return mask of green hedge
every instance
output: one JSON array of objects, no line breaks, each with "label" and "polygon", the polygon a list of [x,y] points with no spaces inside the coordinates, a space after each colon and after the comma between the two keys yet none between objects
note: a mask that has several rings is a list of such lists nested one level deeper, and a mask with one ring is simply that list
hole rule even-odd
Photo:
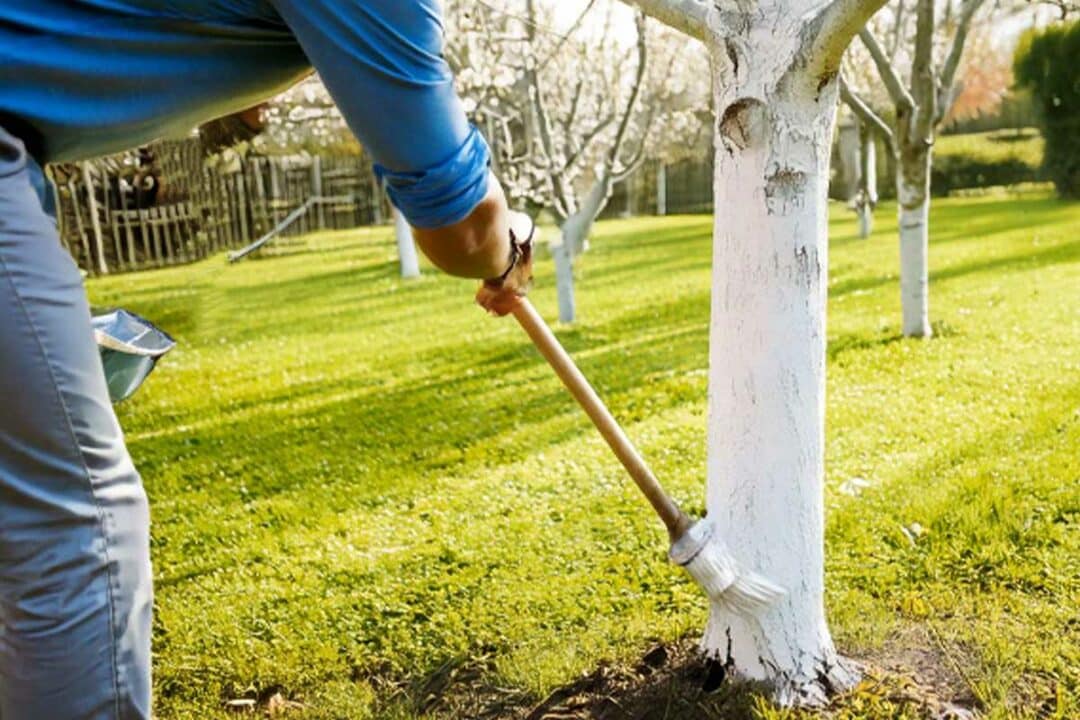
[{"label": "green hedge", "polygon": [[1046,140],[1044,167],[1046,174],[1055,184],[1060,196],[1080,198],[1080,20],[1069,23],[1060,23],[1041,29],[1031,29],[1021,37],[1014,60],[1014,71],[1018,85],[1031,91],[1039,113],[1042,133]]},{"label": "green hedge", "polygon": [[1044,142],[1035,130],[1021,129],[959,135],[943,135],[936,140],[932,176],[932,191],[934,195],[943,196],[960,189],[1006,186],[1034,182],[1041,179],[1040,167],[1044,150]]}]

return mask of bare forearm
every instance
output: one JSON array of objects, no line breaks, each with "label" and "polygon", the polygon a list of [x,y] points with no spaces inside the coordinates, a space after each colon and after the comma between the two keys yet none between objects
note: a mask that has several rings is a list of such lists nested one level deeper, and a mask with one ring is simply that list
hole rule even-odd
[{"label": "bare forearm", "polygon": [[499,182],[493,175],[489,175],[487,195],[468,217],[453,225],[436,229],[413,228],[413,234],[418,246],[431,262],[446,273],[460,277],[482,279],[498,277],[506,270],[510,259],[510,216],[505,196]]}]

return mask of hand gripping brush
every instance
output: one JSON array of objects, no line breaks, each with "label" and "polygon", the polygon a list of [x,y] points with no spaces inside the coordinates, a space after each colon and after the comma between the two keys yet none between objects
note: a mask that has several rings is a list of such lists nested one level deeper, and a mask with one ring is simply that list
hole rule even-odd
[{"label": "hand gripping brush", "polygon": [[685,568],[712,601],[744,615],[759,612],[784,594],[784,590],[765,578],[740,566],[708,520],[692,521],[665,492],[647,465],[604,404],[528,299],[522,297],[513,309],[514,316],[564,384],[585,411],[667,528],[671,541],[669,557],[672,562]]}]

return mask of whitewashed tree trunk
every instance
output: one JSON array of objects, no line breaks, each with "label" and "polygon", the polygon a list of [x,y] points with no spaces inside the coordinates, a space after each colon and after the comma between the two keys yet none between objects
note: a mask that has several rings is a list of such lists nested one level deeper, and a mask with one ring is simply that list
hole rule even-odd
[{"label": "whitewashed tree trunk", "polygon": [[576,319],[576,304],[574,290],[573,265],[573,259],[568,246],[568,241],[564,235],[559,243],[551,246],[551,250],[554,261],[556,274],[556,284],[559,312],[559,320],[563,323],[573,323]]},{"label": "whitewashed tree trunk", "polygon": [[[703,641],[704,650],[726,662],[740,678],[768,682],[781,704],[823,704],[831,692],[852,686],[858,676],[837,656],[824,614],[824,402],[828,163],[836,96],[835,78],[822,83],[797,77],[772,86],[752,76],[742,88],[718,81],[715,92],[720,116],[716,140],[715,213],[708,436],[708,511],[739,560],[787,588],[789,594],[754,622],[714,605]],[[749,51],[752,57],[764,57],[774,50],[765,45]]]},{"label": "whitewashed tree trunk", "polygon": [[907,147],[901,150],[897,184],[899,213],[902,319],[902,332],[907,337],[931,337],[932,333],[929,317],[929,223],[931,154],[929,149]]},{"label": "whitewashed tree trunk", "polygon": [[873,209],[868,203],[862,202],[857,209],[859,228],[859,238],[866,239],[871,235],[873,230]]},{"label": "whitewashed tree trunk", "polygon": [[858,206],[859,226],[860,237],[866,239],[871,235],[873,228],[873,213],[879,200],[877,189],[876,145],[873,134],[865,123],[860,123],[860,201]]},{"label": "whitewashed tree trunk", "polygon": [[885,0],[764,0],[751,4],[713,0],[626,0],[661,20],[704,39],[713,57],[716,118],[715,209],[709,384],[707,511],[737,559],[788,589],[785,596],[753,619],[732,613],[719,604],[712,607],[702,646],[736,677],[764,682],[780,704],[824,705],[830,695],[854,686],[859,672],[836,653],[824,612],[824,468],[825,324],[828,238],[827,195],[830,146],[835,118],[840,57],[852,38]]},{"label": "whitewashed tree trunk", "polygon": [[608,175],[603,175],[595,181],[578,209],[564,221],[562,228],[563,238],[570,241],[568,249],[572,257],[588,250],[588,241],[590,233],[596,218],[605,208],[611,195],[612,189],[612,178]]},{"label": "whitewashed tree trunk", "polygon": [[400,265],[400,273],[402,278],[416,278],[421,276],[416,248],[410,225],[404,216],[397,208],[393,208],[395,235]]},{"label": "whitewashed tree trunk", "polygon": [[612,182],[610,176],[602,176],[593,185],[579,209],[563,222],[561,228],[561,241],[556,245],[550,246],[555,265],[560,322],[571,323],[576,321],[576,304],[573,273],[574,257],[588,249],[588,238],[597,216],[602,212],[610,197]]}]

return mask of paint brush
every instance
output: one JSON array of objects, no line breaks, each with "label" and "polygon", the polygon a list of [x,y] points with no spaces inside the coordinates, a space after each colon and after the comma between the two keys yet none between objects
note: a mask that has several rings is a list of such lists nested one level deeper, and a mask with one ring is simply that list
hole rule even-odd
[{"label": "paint brush", "polygon": [[693,521],[663,489],[649,467],[591,386],[528,299],[522,296],[513,308],[514,316],[573,396],[585,411],[667,528],[671,541],[669,557],[672,562],[685,568],[713,602],[745,615],[758,613],[784,594],[784,590],[767,579],[741,566],[707,519]]}]

